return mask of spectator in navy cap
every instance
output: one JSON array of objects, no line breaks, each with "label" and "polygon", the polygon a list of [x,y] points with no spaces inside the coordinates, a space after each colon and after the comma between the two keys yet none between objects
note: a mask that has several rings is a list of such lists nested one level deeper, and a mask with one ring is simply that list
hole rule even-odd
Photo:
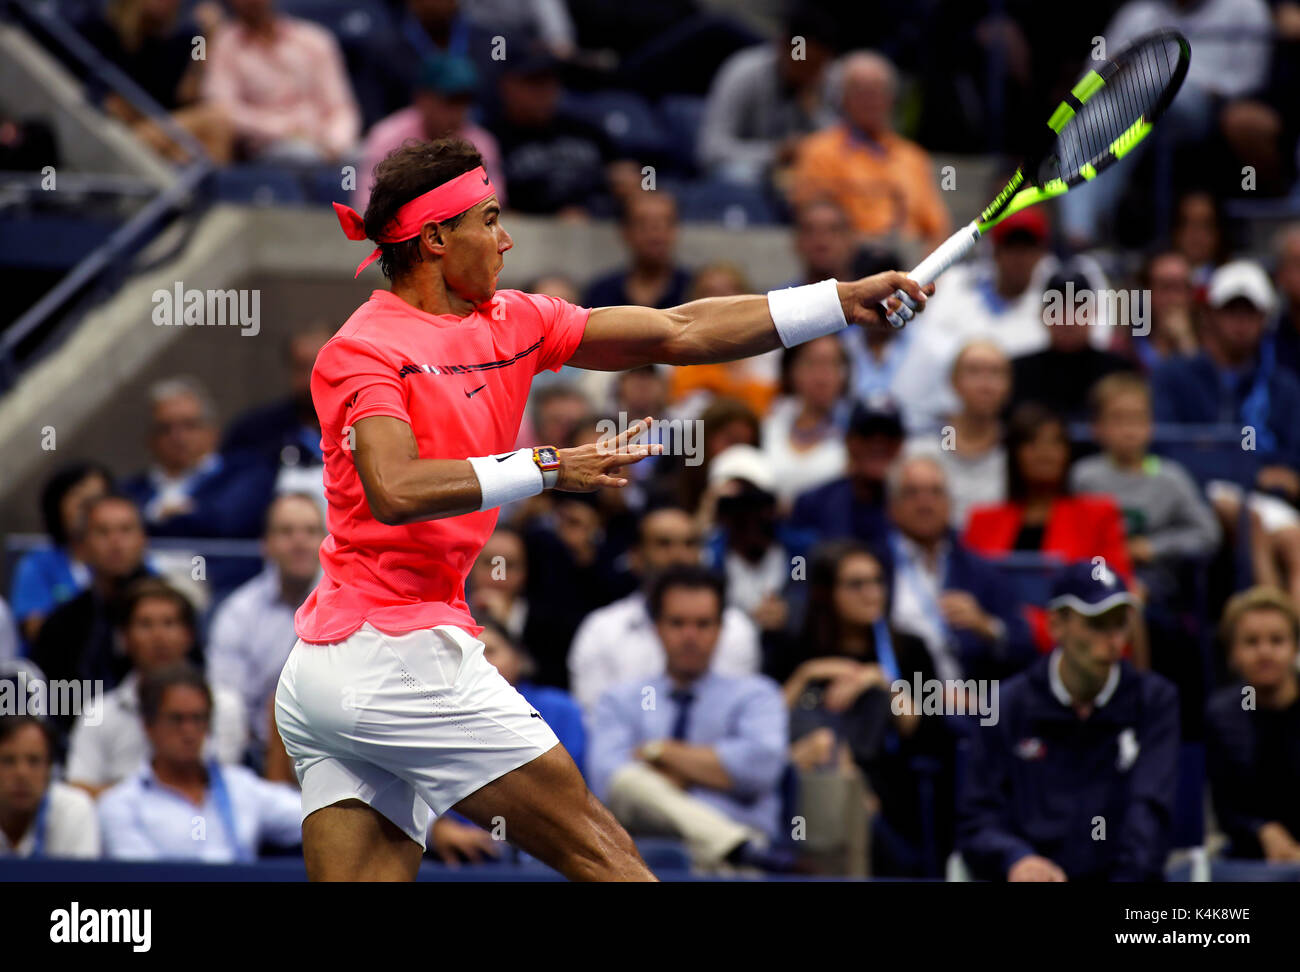
[{"label": "spectator in navy cap", "polygon": [[958,809],[958,849],[977,878],[1016,881],[1159,881],[1168,847],[1175,792],[1179,731],[1178,702],[1175,687],[1159,675],[1137,671],[1121,657],[1136,602],[1118,575],[1101,564],[1084,563],[1065,567],[1053,585],[1048,622],[1055,648],[1050,655],[1001,685],[998,721],[976,730]]}]

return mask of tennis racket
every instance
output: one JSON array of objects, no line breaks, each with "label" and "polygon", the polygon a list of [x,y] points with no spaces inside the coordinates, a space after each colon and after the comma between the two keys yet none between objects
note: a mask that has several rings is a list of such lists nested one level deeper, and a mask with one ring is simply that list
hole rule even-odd
[{"label": "tennis racket", "polygon": [[[1041,142],[979,217],[957,231],[908,274],[923,288],[970,251],[981,236],[1006,217],[1036,203],[1062,195],[1073,187],[1093,179],[1131,151],[1147,137],[1182,85],[1190,62],[1190,45],[1182,33],[1167,28],[1140,37],[1112,58],[1090,67],[1052,114],[1042,132]],[[893,294],[902,304],[892,314],[884,304],[887,319],[896,328],[912,318],[916,303],[900,289]]]}]

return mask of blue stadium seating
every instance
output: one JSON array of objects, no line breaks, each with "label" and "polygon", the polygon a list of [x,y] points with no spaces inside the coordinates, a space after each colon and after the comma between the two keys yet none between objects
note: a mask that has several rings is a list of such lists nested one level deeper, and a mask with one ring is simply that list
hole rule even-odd
[{"label": "blue stadium seating", "polygon": [[211,187],[213,197],[219,201],[260,205],[280,205],[305,203],[306,199],[301,182],[297,174],[287,168],[253,165],[240,165],[217,170],[213,173]]},{"label": "blue stadium seating", "polygon": [[668,142],[669,155],[675,165],[685,172],[694,172],[696,168],[698,133],[703,118],[706,100],[701,97],[686,95],[667,95],[659,103],[659,113]]},{"label": "blue stadium seating", "polygon": [[663,159],[668,153],[670,141],[659,118],[645,99],[635,93],[611,90],[595,92],[569,92],[565,94],[561,106],[562,113],[570,117],[582,120],[603,130],[619,151],[641,160],[652,162]]},{"label": "blue stadium seating", "polygon": [[690,222],[718,222],[730,229],[740,230],[748,226],[770,224],[780,222],[781,216],[776,206],[767,194],[762,190],[711,179],[702,179],[660,187],[670,189],[677,198],[682,220]]}]

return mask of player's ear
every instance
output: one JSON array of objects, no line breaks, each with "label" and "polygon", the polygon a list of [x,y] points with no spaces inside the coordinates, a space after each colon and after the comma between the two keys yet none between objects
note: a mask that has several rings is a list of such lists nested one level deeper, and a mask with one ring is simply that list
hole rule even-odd
[{"label": "player's ear", "polygon": [[422,230],[422,239],[424,243],[434,255],[441,257],[445,255],[446,249],[446,235],[439,223],[426,223]]}]

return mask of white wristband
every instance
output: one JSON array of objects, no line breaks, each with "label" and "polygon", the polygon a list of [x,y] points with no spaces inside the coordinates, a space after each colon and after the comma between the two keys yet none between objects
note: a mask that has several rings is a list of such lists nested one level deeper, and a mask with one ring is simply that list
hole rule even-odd
[{"label": "white wristband", "polygon": [[829,279],[813,284],[771,291],[767,294],[770,313],[783,344],[788,348],[815,338],[838,332],[848,326],[838,294],[837,280]]},{"label": "white wristband", "polygon": [[482,496],[481,510],[488,510],[514,501],[541,493],[544,487],[543,473],[534,461],[531,447],[494,456],[468,458],[479,482]]}]

